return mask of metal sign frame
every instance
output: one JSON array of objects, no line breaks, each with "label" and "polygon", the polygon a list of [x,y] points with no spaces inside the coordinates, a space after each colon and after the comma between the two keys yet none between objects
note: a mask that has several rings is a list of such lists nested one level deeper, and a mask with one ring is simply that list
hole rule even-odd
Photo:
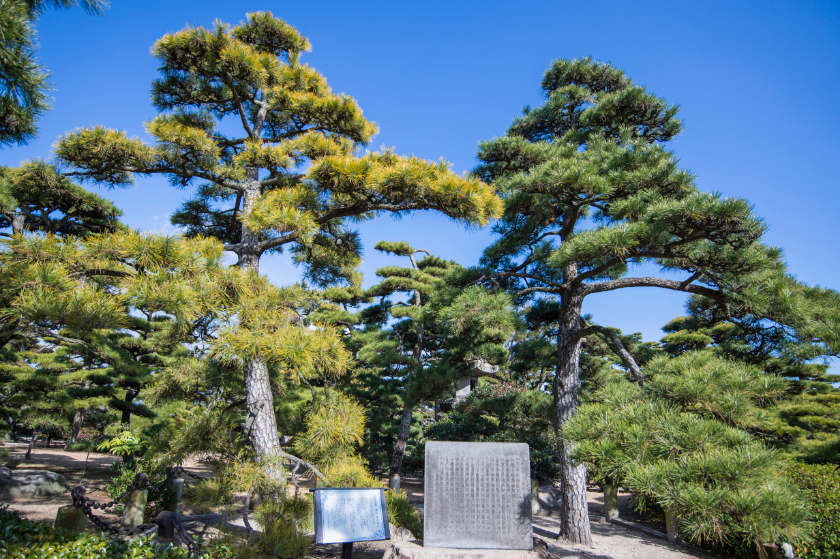
[{"label": "metal sign frame", "polygon": [[380,495],[380,504],[382,512],[384,537],[374,539],[352,540],[355,541],[379,541],[391,539],[388,514],[384,488],[337,488],[327,487],[325,488],[312,488],[309,490],[315,494],[313,499],[314,505],[315,543],[319,544],[342,543],[349,543],[351,542],[329,541],[324,541],[323,526],[323,512],[319,492],[373,491],[378,490]]}]

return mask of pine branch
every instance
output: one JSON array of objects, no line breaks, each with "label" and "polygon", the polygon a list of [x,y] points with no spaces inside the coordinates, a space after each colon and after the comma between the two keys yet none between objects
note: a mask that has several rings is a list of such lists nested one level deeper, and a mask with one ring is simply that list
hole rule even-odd
[{"label": "pine branch", "polygon": [[[632,355],[627,350],[614,330],[602,326],[590,324],[583,318],[583,323],[587,325],[585,329],[588,332],[597,332],[605,336],[608,343],[621,360],[625,367],[629,369],[633,374],[637,382],[641,387],[644,383],[644,376]],[[577,338],[579,339],[586,336],[584,335]],[[578,334],[584,331],[580,330]]]},{"label": "pine branch", "polygon": [[623,278],[597,283],[587,284],[582,287],[584,296],[595,293],[617,290],[618,289],[632,287],[656,287],[695,294],[704,296],[722,304],[726,304],[726,299],[721,291],[674,280],[650,277],[639,277],[637,278]]}]

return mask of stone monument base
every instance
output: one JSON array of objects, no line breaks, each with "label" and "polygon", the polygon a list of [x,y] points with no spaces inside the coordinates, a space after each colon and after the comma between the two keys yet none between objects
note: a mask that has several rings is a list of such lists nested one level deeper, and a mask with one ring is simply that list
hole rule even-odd
[{"label": "stone monument base", "polygon": [[477,549],[444,548],[424,547],[412,542],[395,542],[384,552],[383,559],[538,559],[542,557],[535,546],[535,551],[521,550]]}]

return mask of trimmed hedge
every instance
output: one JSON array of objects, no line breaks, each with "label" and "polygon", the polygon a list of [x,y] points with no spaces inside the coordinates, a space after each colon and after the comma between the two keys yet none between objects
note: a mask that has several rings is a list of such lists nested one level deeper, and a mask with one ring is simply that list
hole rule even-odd
[{"label": "trimmed hedge", "polygon": [[796,556],[805,559],[840,559],[840,472],[835,471],[837,466],[830,464],[813,465],[796,462],[786,465],[786,473],[790,480],[806,494],[810,504],[813,526],[811,533],[811,542],[795,549]]},{"label": "trimmed hedge", "polygon": [[[1,505],[0,510],[0,559],[44,559],[48,558],[69,559],[143,559],[147,558],[170,559],[186,559],[192,557],[185,548],[152,545],[149,540],[119,541],[91,534],[79,534],[56,528],[47,524],[35,522],[20,518],[18,514],[9,510],[7,505]],[[204,551],[200,554],[201,559],[230,559],[235,556],[225,546],[218,546],[209,551]]]}]

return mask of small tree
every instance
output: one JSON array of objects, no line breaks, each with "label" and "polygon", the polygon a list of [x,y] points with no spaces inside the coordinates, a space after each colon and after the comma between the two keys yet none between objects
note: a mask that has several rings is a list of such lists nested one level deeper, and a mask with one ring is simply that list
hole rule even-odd
[{"label": "small tree", "polygon": [[[447,284],[446,277],[464,269],[458,264],[435,257],[423,249],[416,249],[407,243],[381,241],[374,247],[380,251],[408,259],[411,266],[390,266],[378,269],[376,274],[385,279],[365,292],[351,289],[328,289],[323,294],[331,302],[323,304],[312,317],[348,327],[347,344],[356,355],[364,380],[363,398],[376,410],[383,409],[382,418],[377,420],[380,430],[376,435],[376,439],[388,438],[390,457],[390,487],[399,490],[401,470],[416,408],[423,400],[433,400],[449,392],[458,376],[468,375],[474,361],[481,360],[499,363],[508,356],[502,345],[511,333],[513,319],[507,296],[503,293],[492,293],[478,287],[464,289]],[[355,314],[347,309],[369,303],[378,298],[379,302]],[[414,258],[419,252],[427,254],[421,261]],[[391,425],[394,416],[398,417],[395,430]],[[348,391],[361,392],[351,384]],[[391,401],[397,394],[400,401]]]},{"label": "small tree", "polygon": [[836,463],[840,455],[840,389],[833,387],[834,376],[828,373],[827,357],[837,357],[840,346],[835,326],[840,318],[840,294],[833,290],[805,285],[780,271],[767,279],[765,287],[757,292],[736,294],[726,310],[701,298],[692,298],[687,306],[688,315],[674,319],[663,328],[668,334],[662,339],[664,350],[675,356],[702,349],[788,379],[791,387],[785,399],[772,409],[760,431],[768,442],[791,453],[798,458],[817,463]]},{"label": "small tree", "polygon": [[83,237],[95,233],[114,232],[122,227],[119,218],[123,213],[109,201],[94,194],[67,179],[53,166],[41,161],[30,161],[17,168],[0,167],[0,236],[9,237],[13,234],[29,231],[38,231],[55,235]]},{"label": "small tree", "polygon": [[[494,228],[499,239],[485,251],[483,262],[489,269],[478,275],[477,280],[503,282],[522,299],[539,296],[557,301],[557,358],[552,388],[554,399],[554,428],[558,430],[577,412],[580,388],[579,362],[582,339],[605,328],[582,321],[582,304],[587,297],[620,289],[655,287],[699,295],[725,306],[728,293],[743,289],[752,276],[763,270],[774,253],[756,245],[765,228],[746,201],[698,191],[691,173],[681,169],[673,155],[661,146],[682,130],[676,108],[632,82],[622,71],[587,58],[575,61],[563,60],[553,63],[542,79],[546,103],[535,109],[527,108],[502,137],[480,144],[477,175],[487,182],[494,182],[505,199],[505,214]],[[560,535],[572,543],[591,543],[587,510],[585,468],[570,459],[571,446],[562,440],[558,445],[563,493]],[[684,272],[683,278],[627,276],[632,265],[656,264],[665,272]]]},{"label": "small tree", "polygon": [[[455,177],[446,165],[397,156],[389,152],[353,156],[354,149],[369,142],[376,129],[350,97],[333,93],[317,71],[299,62],[301,54],[309,49],[309,42],[291,26],[266,12],[250,14],[244,22],[234,28],[219,22],[212,29],[190,28],[161,38],[152,49],[160,64],[161,77],[153,85],[152,100],[161,114],[146,126],[157,142],[153,147],[114,130],[97,127],[69,133],[58,142],[57,155],[83,178],[113,186],[128,186],[135,175],[164,174],[178,188],[198,185],[197,195],[173,215],[173,223],[186,227],[188,234],[214,236],[239,257],[239,267],[257,273],[261,255],[290,246],[297,262],[306,264],[306,276],[319,285],[358,280],[352,269],[359,260],[360,246],[356,233],[346,228],[346,218],[367,219],[382,211],[399,212],[432,208],[464,222],[483,224],[498,214],[501,204],[493,191],[478,180]],[[255,353],[245,365],[248,411],[254,418],[251,439],[260,456],[273,455],[280,449],[265,357]],[[240,128],[232,137],[222,132],[222,122]]]}]

